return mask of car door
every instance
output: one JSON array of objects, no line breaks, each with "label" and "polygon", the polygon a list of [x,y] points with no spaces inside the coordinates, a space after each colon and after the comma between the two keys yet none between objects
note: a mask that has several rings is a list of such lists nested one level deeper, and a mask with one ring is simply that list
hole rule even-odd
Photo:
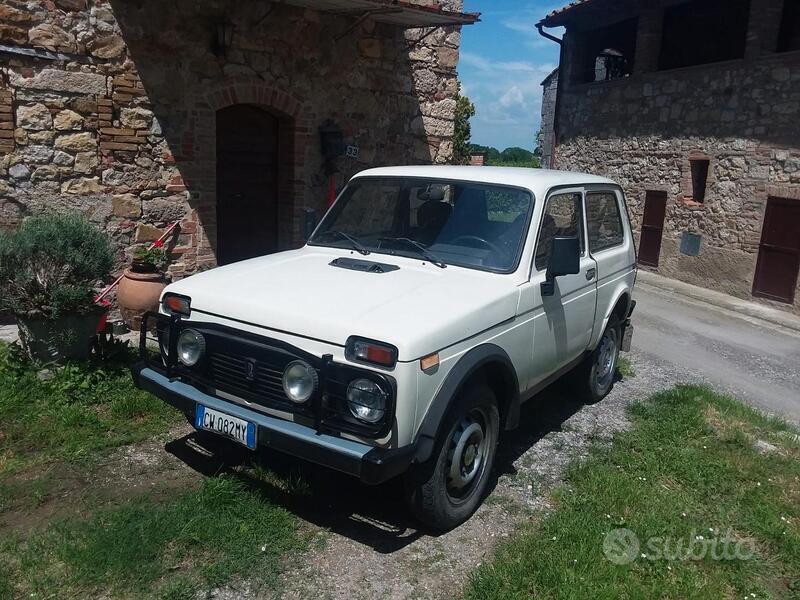
[{"label": "car door", "polygon": [[[535,386],[581,357],[591,340],[596,308],[596,281],[597,265],[587,250],[584,205],[584,191],[581,187],[550,191],[542,213],[536,244],[528,293],[532,295],[534,316],[532,365],[529,387]],[[579,236],[581,253],[579,273],[556,278],[553,295],[543,295],[541,284],[545,281],[552,239],[557,236]]]}]

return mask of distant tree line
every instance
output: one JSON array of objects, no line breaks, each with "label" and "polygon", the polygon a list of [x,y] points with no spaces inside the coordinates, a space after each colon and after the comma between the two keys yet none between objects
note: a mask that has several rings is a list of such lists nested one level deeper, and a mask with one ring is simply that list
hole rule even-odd
[{"label": "distant tree line", "polygon": [[539,158],[535,153],[523,148],[515,147],[507,148],[501,152],[497,148],[475,144],[470,144],[470,153],[486,153],[486,165],[491,166],[511,166],[520,167],[539,168],[541,165]]},{"label": "distant tree line", "polygon": [[493,147],[477,145],[470,142],[471,134],[470,120],[476,113],[476,108],[467,96],[461,94],[460,83],[456,97],[456,105],[454,118],[453,155],[452,160],[453,164],[469,164],[471,155],[478,152],[485,152],[487,156],[485,164],[491,166],[506,166],[536,168],[541,167],[539,147],[533,152],[517,147],[507,148],[501,152]]}]

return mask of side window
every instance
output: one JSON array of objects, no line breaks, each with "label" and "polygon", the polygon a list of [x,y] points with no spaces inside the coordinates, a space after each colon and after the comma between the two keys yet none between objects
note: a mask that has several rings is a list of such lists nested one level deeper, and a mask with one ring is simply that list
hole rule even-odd
[{"label": "side window", "polygon": [[612,192],[587,193],[586,207],[589,247],[591,252],[598,252],[622,244],[624,240],[622,220],[616,195]]},{"label": "side window", "polygon": [[558,194],[549,197],[542,220],[541,228],[535,256],[535,266],[540,272],[547,269],[553,238],[579,236],[582,253],[584,249],[582,230],[583,219],[582,210],[582,194],[576,193]]}]

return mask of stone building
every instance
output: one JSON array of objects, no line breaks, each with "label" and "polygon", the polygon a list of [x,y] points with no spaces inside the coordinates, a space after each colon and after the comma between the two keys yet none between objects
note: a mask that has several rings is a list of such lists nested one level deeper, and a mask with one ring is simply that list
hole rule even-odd
[{"label": "stone building", "polygon": [[558,68],[555,68],[541,83],[543,90],[542,96],[541,117],[541,122],[539,134],[538,145],[541,150],[541,163],[543,168],[553,168],[554,126],[556,100],[558,85]]},{"label": "stone building", "polygon": [[371,166],[395,163],[443,163],[451,156],[461,25],[477,22],[478,15],[462,13],[462,0],[113,0],[4,0],[0,6],[0,227],[13,227],[26,215],[52,210],[78,209],[113,235],[121,265],[133,246],[157,239],[168,225],[180,221],[180,232],[172,242],[172,275],[179,277],[194,270],[302,244],[309,210],[324,210],[329,194],[353,173]]},{"label": "stone building", "polygon": [[624,186],[637,235],[640,264],[668,276],[744,298],[754,297],[800,313],[798,278],[800,257],[800,3],[795,0],[656,0],[646,3],[630,0],[580,0],[545,17],[538,28],[564,27],[554,125],[554,167],[606,174]]}]

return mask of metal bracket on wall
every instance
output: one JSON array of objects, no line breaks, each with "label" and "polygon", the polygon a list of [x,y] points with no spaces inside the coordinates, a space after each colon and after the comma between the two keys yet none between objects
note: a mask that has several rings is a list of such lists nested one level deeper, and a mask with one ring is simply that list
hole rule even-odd
[{"label": "metal bracket on wall", "polygon": [[73,61],[90,64],[95,64],[97,61],[88,56],[68,53],[55,52],[43,49],[29,47],[15,46],[0,44],[0,55],[5,54],[54,61]]},{"label": "metal bracket on wall", "polygon": [[435,32],[439,27],[431,27],[428,31],[419,38],[413,41],[407,42],[408,49],[413,48],[422,42]]},{"label": "metal bracket on wall", "polygon": [[402,12],[402,8],[391,7],[389,8],[384,8],[367,10],[361,13],[359,17],[340,34],[335,37],[333,41],[337,42],[345,37],[363,23],[367,19],[376,14],[386,14]]}]

